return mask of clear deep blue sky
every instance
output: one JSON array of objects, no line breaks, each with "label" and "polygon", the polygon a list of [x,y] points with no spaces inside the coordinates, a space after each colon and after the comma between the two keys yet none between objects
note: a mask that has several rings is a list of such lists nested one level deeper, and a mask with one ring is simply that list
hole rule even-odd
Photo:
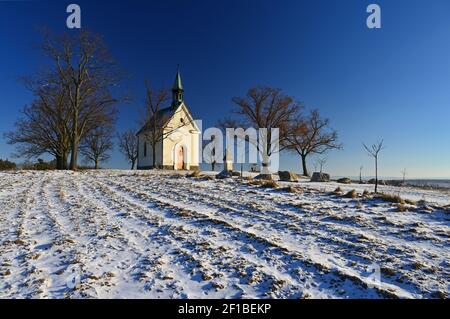
[{"label": "clear deep blue sky", "polygon": [[[339,134],[345,150],[330,153],[326,170],[335,175],[357,176],[360,164],[365,167],[364,174],[371,175],[373,163],[362,149],[362,142],[372,143],[384,137],[386,147],[381,156],[380,167],[382,176],[399,176],[402,169],[406,167],[409,177],[450,177],[450,4],[449,0],[415,1],[398,0],[392,1],[341,0],[337,1],[264,1],[258,0],[166,1],[0,1],[0,132],[10,130],[21,108],[32,99],[17,77],[33,74],[47,62],[34,47],[40,41],[38,27],[47,26],[58,32],[66,31],[66,6],[71,3],[80,4],[82,11],[82,27],[101,33],[118,63],[130,76],[122,82],[121,91],[134,93],[134,101],[120,106],[119,130],[136,127],[144,97],[144,78],[150,77],[155,85],[168,87],[172,84],[177,64],[181,65],[186,100],[196,118],[203,119],[205,127],[213,125],[231,109],[231,97],[242,95],[253,85],[268,85],[280,88],[311,108],[319,108]],[[382,7],[382,30],[369,30],[366,26],[366,6],[376,2]],[[285,155],[281,167],[301,171],[298,157]],[[106,165],[110,167],[127,167],[120,154],[114,152],[113,159]],[[9,157],[13,150],[0,136],[0,157]]]}]

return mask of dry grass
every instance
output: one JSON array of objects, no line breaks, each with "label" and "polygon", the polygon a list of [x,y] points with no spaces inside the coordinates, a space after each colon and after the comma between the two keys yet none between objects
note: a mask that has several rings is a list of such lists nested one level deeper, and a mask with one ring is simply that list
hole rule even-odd
[{"label": "dry grass", "polygon": [[255,186],[259,186],[263,184],[263,181],[259,180],[249,180],[247,184],[250,185]]},{"label": "dry grass", "polygon": [[272,180],[251,180],[246,184],[254,186],[259,186],[263,188],[279,188],[279,184]]},{"label": "dry grass", "polygon": [[403,200],[406,202],[404,203],[411,205],[416,206],[417,203],[415,201],[407,199]]},{"label": "dry grass", "polygon": [[279,184],[274,181],[263,181],[263,183],[261,185],[262,188],[279,188]]},{"label": "dry grass", "polygon": [[396,274],[396,270],[392,268],[386,267],[381,267],[380,270],[382,274],[388,277],[391,277],[395,275]]},{"label": "dry grass", "polygon": [[289,186],[283,188],[281,188],[280,191],[292,193],[298,193],[302,190],[300,188]]},{"label": "dry grass", "polygon": [[357,198],[358,196],[358,194],[355,189],[353,189],[351,190],[344,195],[345,198]]},{"label": "dry grass", "polygon": [[400,195],[395,195],[382,193],[379,197],[382,200],[388,202],[404,205],[406,204],[414,206],[417,204],[415,201],[407,199],[403,199]]},{"label": "dry grass", "polygon": [[338,195],[342,194],[343,191],[342,190],[340,187],[337,187],[333,192],[334,194]]},{"label": "dry grass", "polygon": [[212,176],[208,175],[199,175],[197,178],[200,180],[206,181],[207,180],[214,180],[214,178]]},{"label": "dry grass", "polygon": [[195,177],[199,177],[200,176],[200,172],[197,170],[195,171],[191,172],[193,173],[189,173],[185,176],[189,178]]},{"label": "dry grass", "polygon": [[401,204],[405,204],[405,200],[398,195],[394,195],[382,193],[379,197],[382,200],[388,202]]}]

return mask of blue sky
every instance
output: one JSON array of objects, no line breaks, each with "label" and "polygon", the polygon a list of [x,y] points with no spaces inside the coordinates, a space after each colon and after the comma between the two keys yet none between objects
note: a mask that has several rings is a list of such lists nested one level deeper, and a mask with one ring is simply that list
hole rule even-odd
[{"label": "blue sky", "polygon": [[[384,138],[386,147],[380,157],[380,170],[382,176],[400,176],[403,168],[407,169],[409,177],[450,177],[450,7],[448,0],[418,1],[369,1],[357,0],[323,1],[260,1],[254,0],[188,1],[0,1],[0,132],[11,130],[21,108],[33,98],[18,80],[20,76],[33,74],[48,63],[34,46],[40,42],[38,27],[47,26],[58,32],[66,31],[66,5],[77,2],[82,8],[82,27],[102,34],[117,62],[129,74],[119,89],[133,94],[135,100],[121,106],[117,130],[136,127],[144,99],[144,78],[150,78],[155,85],[169,87],[172,83],[178,63],[181,67],[186,100],[195,117],[204,120],[204,128],[213,125],[232,108],[231,97],[245,94],[247,89],[256,85],[268,85],[280,88],[311,108],[318,108],[339,134],[345,150],[329,153],[326,169],[334,175],[356,176],[362,164],[366,175],[371,175],[373,162],[362,149],[362,142],[371,143]],[[371,3],[380,4],[382,11],[382,29],[370,31],[366,26],[366,6]],[[299,157],[285,154],[282,158],[282,168],[300,171]],[[118,168],[128,166],[116,150],[107,166]],[[13,150],[0,136],[0,158],[10,157]]]}]

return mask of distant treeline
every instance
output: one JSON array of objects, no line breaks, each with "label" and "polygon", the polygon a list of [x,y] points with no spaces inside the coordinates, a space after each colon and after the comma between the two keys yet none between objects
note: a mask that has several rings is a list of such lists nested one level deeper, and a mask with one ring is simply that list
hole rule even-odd
[{"label": "distant treeline", "polygon": [[0,170],[13,170],[17,168],[17,167],[16,163],[12,162],[8,160],[6,160],[0,159]]},{"label": "distant treeline", "polygon": [[[47,161],[43,161],[45,160],[39,158],[36,162],[27,161],[27,162],[20,164],[19,165],[14,162],[7,160],[0,159],[0,171],[15,170],[19,169],[30,170],[53,170],[57,168],[57,164],[56,160]],[[89,169],[89,167],[78,167],[81,169]]]}]

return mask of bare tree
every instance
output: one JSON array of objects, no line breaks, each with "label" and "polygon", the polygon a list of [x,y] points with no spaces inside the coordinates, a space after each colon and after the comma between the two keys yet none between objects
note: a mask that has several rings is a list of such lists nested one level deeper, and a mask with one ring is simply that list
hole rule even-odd
[{"label": "bare tree", "polygon": [[55,157],[57,169],[66,169],[68,155],[70,151],[70,133],[71,111],[68,105],[68,98],[66,93],[61,86],[48,84],[48,78],[42,78],[38,80],[26,79],[26,84],[35,96],[35,100],[30,105],[25,107],[22,111],[22,117],[15,124],[15,130],[4,134],[9,144],[16,145],[16,156],[29,159],[38,157],[45,153],[49,153]]},{"label": "bare tree", "polygon": [[359,175],[359,183],[362,184],[363,183],[362,178],[362,174],[363,166],[360,166]]},{"label": "bare tree", "polygon": [[84,31],[70,35],[65,34],[59,38],[46,33],[44,44],[42,46],[44,53],[54,61],[56,70],[53,81],[63,87],[67,94],[72,116],[71,128],[71,150],[70,169],[77,169],[78,150],[80,141],[90,128],[111,122],[111,116],[115,111],[113,107],[118,101],[111,96],[109,89],[117,84],[118,77],[114,67],[115,63],[111,58],[105,45],[100,36]]},{"label": "bare tree", "polygon": [[329,124],[329,120],[321,118],[318,110],[312,110],[307,118],[299,117],[290,123],[291,127],[288,131],[286,142],[287,148],[298,153],[300,155],[302,162],[303,175],[308,177],[307,163],[306,161],[308,156],[312,154],[324,154],[333,149],[342,149],[342,144],[338,143],[338,136],[336,131],[331,129]]},{"label": "bare tree", "polygon": [[[174,104],[168,107],[165,105],[169,100],[169,96],[168,91],[164,89],[154,90],[151,86],[149,81],[146,82],[145,118],[142,124],[143,128],[142,130],[145,140],[144,142],[150,144],[152,151],[152,167],[156,169],[156,151],[157,145],[163,141],[167,137],[172,134],[177,130],[192,124],[193,119],[179,108],[178,105]],[[169,120],[175,117],[179,117],[175,115],[179,115],[180,118],[177,122]]]},{"label": "bare tree", "polygon": [[375,193],[377,193],[378,187],[378,156],[381,150],[383,150],[383,140],[381,140],[381,141],[368,147],[367,145],[363,143],[363,145],[368,154],[374,158],[375,162]]},{"label": "bare tree", "polygon": [[80,148],[80,153],[84,156],[85,160],[93,162],[95,169],[99,169],[99,164],[110,159],[110,155],[107,153],[112,150],[113,146],[112,140],[113,132],[113,126],[103,126],[94,129],[89,132],[81,141]]},{"label": "bare tree", "polygon": [[406,168],[405,168],[401,171],[402,175],[402,185],[405,185],[406,176],[407,172]]},{"label": "bare tree", "polygon": [[131,165],[131,169],[133,170],[135,166],[137,158],[138,158],[138,139],[134,131],[130,129],[122,133],[117,136],[118,140],[118,144],[120,152],[122,153]]},{"label": "bare tree", "polygon": [[[245,97],[234,97],[232,100],[236,106],[233,112],[234,118],[226,119],[219,124],[224,128],[247,128],[252,127],[260,130],[258,140],[253,140],[245,136],[246,141],[253,144],[261,155],[262,173],[264,175],[268,174],[268,168],[271,155],[281,151],[285,148],[284,140],[288,134],[289,123],[295,116],[301,108],[301,105],[295,101],[293,97],[286,95],[279,89],[268,87],[256,87],[249,89]],[[278,129],[279,141],[274,141],[272,134],[272,129]],[[266,131],[261,129],[267,129]]]},{"label": "bare tree", "polygon": [[323,170],[323,168],[327,162],[329,160],[325,157],[323,157],[318,159],[317,158],[317,163],[320,169],[320,174],[322,174]]}]

